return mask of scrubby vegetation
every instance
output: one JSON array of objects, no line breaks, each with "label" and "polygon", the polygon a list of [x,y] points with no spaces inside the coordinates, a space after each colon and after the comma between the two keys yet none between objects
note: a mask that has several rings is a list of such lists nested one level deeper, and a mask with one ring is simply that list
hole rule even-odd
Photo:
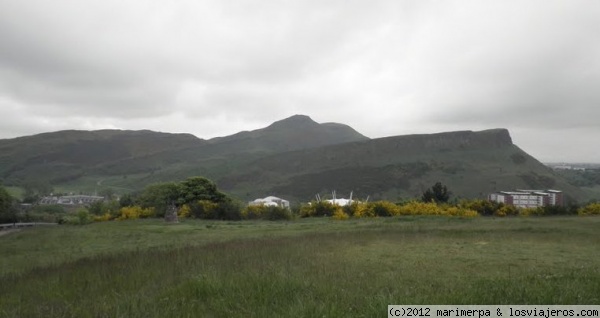
[{"label": "scrubby vegetation", "polygon": [[16,222],[17,220],[16,210],[14,200],[5,188],[0,185],[0,223]]},{"label": "scrubby vegetation", "polygon": [[337,219],[347,219],[351,217],[357,218],[420,215],[454,216],[469,217],[479,216],[477,212],[467,208],[443,204],[437,204],[433,202],[426,203],[418,201],[412,201],[400,204],[395,204],[388,201],[379,201],[366,203],[356,202],[343,207],[324,201],[320,202],[313,202],[302,206],[300,213],[300,217],[328,216],[332,216]]},{"label": "scrubby vegetation", "polygon": [[550,206],[535,208],[520,208],[479,199],[465,200],[450,200],[450,192],[446,186],[438,182],[424,192],[420,201],[412,200],[397,202],[382,201],[362,202],[356,201],[346,206],[335,205],[326,201],[315,201],[300,205],[292,209],[274,206],[248,206],[219,191],[215,183],[203,177],[192,177],[180,182],[158,183],[147,186],[143,191],[122,196],[119,201],[115,199],[92,203],[86,206],[34,205],[17,209],[16,200],[0,187],[0,222],[55,222],[65,224],[87,224],[94,221],[105,221],[163,217],[169,205],[173,205],[177,208],[179,218],[187,218],[211,220],[290,220],[295,218],[318,217],[332,217],[337,220],[346,220],[351,218],[388,217],[415,215],[450,216],[464,217],[487,216],[503,217],[512,216],[594,215],[600,214],[600,204],[592,202],[586,205]]},{"label": "scrubby vegetation", "polygon": [[600,215],[600,203],[591,203],[579,209],[578,212],[579,215]]},{"label": "scrubby vegetation", "polygon": [[275,220],[288,220],[293,218],[292,211],[288,208],[276,206],[254,205],[250,205],[243,209],[241,213],[242,218],[252,220],[252,219]]}]

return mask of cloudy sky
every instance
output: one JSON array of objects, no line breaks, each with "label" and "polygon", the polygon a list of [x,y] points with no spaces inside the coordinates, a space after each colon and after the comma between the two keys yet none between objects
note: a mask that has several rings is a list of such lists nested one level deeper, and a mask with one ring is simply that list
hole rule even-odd
[{"label": "cloudy sky", "polygon": [[302,0],[292,1],[190,1],[80,0],[26,1],[0,0],[0,139],[66,129],[148,129],[167,132],[188,132],[204,139],[262,127],[295,114],[306,114],[318,122],[341,122],[372,138],[394,135],[462,130],[478,130],[502,127],[510,129],[514,143],[540,160],[600,162],[600,1],[585,0],[403,1]]}]

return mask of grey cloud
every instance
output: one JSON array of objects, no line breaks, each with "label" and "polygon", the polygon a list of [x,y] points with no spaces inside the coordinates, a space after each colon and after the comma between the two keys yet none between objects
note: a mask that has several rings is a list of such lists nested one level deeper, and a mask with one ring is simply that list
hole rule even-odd
[{"label": "grey cloud", "polygon": [[[542,8],[548,12],[540,17],[539,7],[530,7],[512,17],[514,25],[508,20],[506,26],[493,20],[490,27],[485,27],[486,23],[482,23],[482,37],[468,36],[476,41],[459,42],[469,59],[461,58],[456,51],[448,52],[446,62],[456,64],[440,74],[442,80],[433,89],[435,97],[425,102],[434,109],[449,109],[446,114],[431,112],[426,115],[437,122],[469,123],[475,121],[490,124],[497,123],[516,126],[553,127],[596,126],[594,118],[600,115],[600,108],[594,106],[600,102],[600,96],[593,87],[600,79],[600,65],[597,58],[600,47],[600,42],[594,40],[598,37],[588,28],[594,24],[598,27],[599,6],[594,4],[582,11],[577,5],[552,2]],[[447,89],[440,89],[443,84]]]},{"label": "grey cloud", "polygon": [[[350,1],[240,2],[206,1],[151,2],[139,1],[39,1],[17,2],[0,0],[0,108],[19,109],[6,126],[7,116],[0,117],[0,137],[50,129],[98,127],[143,128],[167,131],[184,127],[201,137],[232,133],[242,129],[259,128],[284,117],[301,112],[321,122],[334,121],[347,123],[371,137],[408,133],[437,132],[444,129],[508,127],[516,138],[527,129],[544,132],[560,129],[576,136],[577,128],[587,128],[580,133],[600,137],[600,129],[595,122],[600,113],[600,94],[595,87],[600,80],[600,44],[596,31],[600,25],[600,4],[587,1],[376,1],[366,2]],[[524,138],[524,148],[541,146]]]}]

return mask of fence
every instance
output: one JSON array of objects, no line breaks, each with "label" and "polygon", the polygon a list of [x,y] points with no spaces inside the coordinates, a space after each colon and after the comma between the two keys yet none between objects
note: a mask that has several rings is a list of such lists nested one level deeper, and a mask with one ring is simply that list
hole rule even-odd
[{"label": "fence", "polygon": [[37,226],[42,226],[57,225],[57,223],[38,222],[34,222],[26,223],[18,222],[20,223],[10,223],[0,224],[0,230],[16,228],[30,227]]}]

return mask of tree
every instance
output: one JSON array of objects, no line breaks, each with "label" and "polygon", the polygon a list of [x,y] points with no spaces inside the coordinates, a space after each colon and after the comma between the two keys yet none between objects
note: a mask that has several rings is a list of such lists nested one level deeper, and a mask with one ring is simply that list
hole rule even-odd
[{"label": "tree", "polygon": [[107,199],[107,200],[111,200],[114,198],[115,194],[114,190],[111,188],[103,188],[97,193],[101,196]]},{"label": "tree", "polygon": [[137,200],[139,205],[145,208],[154,207],[156,210],[158,216],[162,217],[166,211],[167,207],[172,204],[180,205],[185,202],[181,202],[181,184],[170,182],[168,183],[160,183],[147,186],[142,192]]},{"label": "tree", "polygon": [[127,194],[122,195],[119,200],[120,207],[125,207],[132,206],[135,204],[133,195],[129,193],[125,193]]},{"label": "tree", "polygon": [[421,199],[423,202],[427,202],[446,203],[448,202],[450,196],[450,192],[448,191],[447,187],[440,182],[436,182],[431,188],[426,190],[423,194]]},{"label": "tree", "polygon": [[0,223],[16,222],[17,220],[16,210],[14,206],[14,200],[12,197],[4,187],[0,186]]},{"label": "tree", "polygon": [[183,204],[203,200],[211,201],[216,203],[220,202],[224,202],[226,199],[226,195],[219,191],[215,183],[208,179],[203,177],[190,177],[181,183],[181,199]]},{"label": "tree", "polygon": [[25,181],[21,185],[25,192],[24,195],[23,202],[28,203],[34,203],[38,201],[40,197],[46,196],[53,192],[53,187],[45,180],[30,179]]},{"label": "tree", "polygon": [[196,210],[200,211],[198,204],[200,201],[209,202],[217,204],[219,208],[214,210],[215,214],[214,218],[220,219],[224,218],[231,219],[240,218],[230,211],[236,210],[235,204],[230,204],[232,200],[226,195],[218,190],[215,183],[203,177],[191,177],[182,182],[176,183],[160,183],[147,186],[136,200],[139,205],[143,207],[152,207],[156,208],[157,216],[163,216],[169,206],[173,205],[180,207],[186,204],[191,208],[193,215],[196,215]]}]

